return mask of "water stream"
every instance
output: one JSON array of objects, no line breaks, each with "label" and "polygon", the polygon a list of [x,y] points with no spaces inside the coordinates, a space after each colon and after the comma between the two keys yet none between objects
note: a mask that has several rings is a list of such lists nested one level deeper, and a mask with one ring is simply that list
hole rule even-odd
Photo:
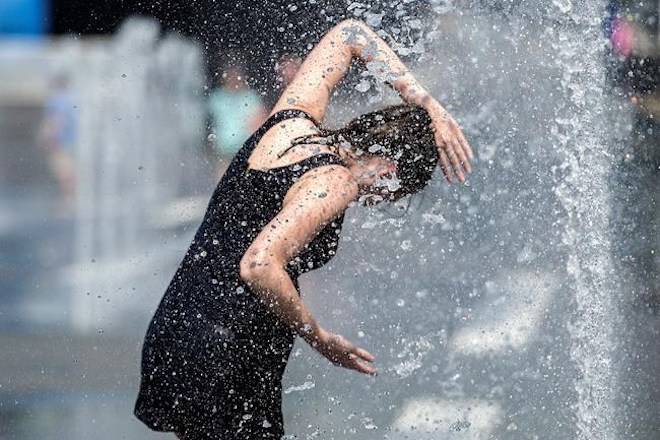
[{"label": "water stream", "polygon": [[618,386],[614,355],[617,343],[615,329],[621,326],[617,311],[616,290],[616,272],[612,260],[612,235],[610,231],[610,188],[608,184],[616,161],[611,144],[612,134],[607,125],[607,94],[605,90],[604,42],[599,21],[594,18],[604,16],[604,5],[597,1],[587,2],[554,2],[559,18],[558,26],[548,32],[548,37],[555,39],[558,56],[555,60],[561,69],[561,84],[568,97],[557,113],[552,130],[554,144],[566,157],[560,173],[561,179],[556,188],[558,198],[566,210],[567,217],[563,241],[568,253],[568,272],[573,279],[575,310],[568,325],[571,336],[571,360],[578,366],[575,384],[578,395],[575,405],[578,440],[596,439],[617,439],[617,411],[614,405]]}]

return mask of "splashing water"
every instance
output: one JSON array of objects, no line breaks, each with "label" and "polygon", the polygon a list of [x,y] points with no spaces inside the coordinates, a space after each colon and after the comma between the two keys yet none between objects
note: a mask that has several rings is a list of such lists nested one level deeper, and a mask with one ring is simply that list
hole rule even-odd
[{"label": "splashing water", "polygon": [[605,81],[605,69],[602,63],[603,44],[595,17],[603,16],[603,8],[600,2],[584,2],[562,1],[553,3],[558,10],[557,16],[562,20],[559,26],[548,29],[548,33],[558,33],[555,37],[558,56],[555,60],[562,72],[562,85],[569,97],[560,117],[555,120],[555,141],[565,158],[565,174],[563,182],[556,188],[556,193],[568,216],[563,242],[569,249],[567,268],[573,279],[575,305],[577,310],[569,327],[572,341],[571,357],[579,369],[575,385],[578,396],[575,411],[578,439],[616,439],[614,400],[617,379],[612,363],[615,317],[615,304],[613,278],[615,273],[611,257],[611,243],[608,220],[610,198],[607,184],[613,161],[608,152],[604,97],[602,89]]},{"label": "splashing water", "polygon": [[[396,237],[396,249],[385,242],[382,252],[358,249],[359,237],[353,251],[367,261],[373,279],[366,278],[358,292],[374,297],[369,306],[392,305],[385,316],[373,317],[374,325],[401,317],[406,333],[382,331],[397,339],[391,362],[383,366],[398,393],[393,399],[411,398],[410,410],[400,409],[402,428],[426,420],[426,416],[467,401],[470,408],[479,408],[482,427],[460,414],[428,429],[437,438],[442,429],[454,432],[498,432],[498,438],[535,438],[557,420],[563,429],[556,438],[608,440],[618,438],[615,393],[619,383],[613,362],[616,322],[610,233],[608,179],[612,167],[611,146],[607,144],[605,77],[600,19],[604,14],[604,1],[582,2],[571,0],[519,4],[522,11],[505,2],[484,0],[466,3],[484,5],[490,15],[463,8],[448,20],[439,20],[418,40],[407,38],[417,26],[413,16],[402,21],[397,29],[387,21],[386,4],[353,3],[347,10],[380,30],[404,58],[425,44],[431,52],[414,68],[428,73],[425,83],[443,103],[457,106],[451,110],[464,125],[480,155],[473,190],[436,190],[438,204],[422,203],[426,209],[399,217],[378,210],[353,215],[356,237],[369,234],[379,240]],[[488,351],[451,353],[452,345],[441,347],[425,332],[445,319],[451,342],[460,333],[443,313],[455,306],[478,346],[486,346]],[[497,292],[503,303],[488,302],[487,285],[470,279],[515,279],[519,265],[526,278],[543,280],[512,297],[504,281]],[[379,66],[371,65],[362,75],[355,91],[366,94],[380,93],[382,79]],[[571,278],[540,302],[538,292],[547,280],[565,274],[555,263],[563,264]],[[364,385],[355,380],[354,400],[361,406],[361,391],[387,388],[381,384]],[[418,299],[400,294],[405,290],[443,292]],[[508,330],[484,336],[482,321]],[[441,14],[455,9],[450,2],[431,1]],[[456,304],[435,305],[454,292]],[[571,304],[557,304],[565,289]],[[534,329],[529,338],[518,337],[523,329]],[[396,255],[396,263],[384,256],[385,251]],[[396,273],[383,264],[398,264]],[[505,319],[494,322],[499,309]],[[524,180],[536,171],[540,178]],[[519,96],[524,89],[530,92],[529,98]],[[368,103],[381,103],[380,95]],[[554,245],[561,236],[564,247]],[[548,215],[531,215],[535,209]],[[527,309],[532,319],[520,315]],[[562,164],[555,168],[557,154]],[[388,409],[379,409],[381,419]],[[490,344],[492,336],[500,345]]]},{"label": "splashing water", "polygon": [[431,351],[435,348],[436,344],[441,345],[445,344],[445,337],[444,333],[433,332],[425,336],[421,336],[415,339],[409,340],[404,338],[400,341],[403,346],[401,350],[396,357],[401,360],[388,368],[387,371],[395,374],[398,378],[402,379],[407,378],[423,366],[423,361]]},{"label": "splashing water", "polygon": [[302,384],[297,386],[291,386],[284,390],[284,394],[289,394],[293,392],[298,392],[307,390],[311,389],[315,387],[315,383],[311,381],[306,381]]}]

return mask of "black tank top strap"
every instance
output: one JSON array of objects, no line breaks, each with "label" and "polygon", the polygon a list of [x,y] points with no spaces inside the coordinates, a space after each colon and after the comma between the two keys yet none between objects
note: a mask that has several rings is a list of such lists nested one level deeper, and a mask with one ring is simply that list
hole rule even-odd
[{"label": "black tank top strap", "polygon": [[308,157],[296,163],[286,166],[285,168],[297,177],[301,176],[312,169],[328,165],[340,165],[345,166],[343,161],[337,154],[326,152],[322,152]]},{"label": "black tank top strap", "polygon": [[253,139],[253,143],[257,144],[263,135],[271,128],[277,124],[285,120],[295,118],[304,118],[311,121],[318,126],[317,121],[308,113],[299,109],[284,109],[272,114],[261,126],[257,131]]},{"label": "black tank top strap", "polygon": [[235,159],[234,159],[237,164],[236,167],[241,170],[241,174],[246,169],[248,157],[266,132],[271,128],[278,123],[288,119],[300,117],[308,119],[316,125],[318,125],[317,121],[305,111],[298,109],[286,109],[277,112],[268,117],[264,123],[246,140],[243,146],[236,155]]},{"label": "black tank top strap", "polygon": [[292,118],[299,117],[305,118],[311,121],[316,125],[319,123],[307,112],[301,109],[285,109],[277,112],[270,116],[266,122],[267,124],[269,119],[274,121],[271,126],[275,124],[284,120]]}]

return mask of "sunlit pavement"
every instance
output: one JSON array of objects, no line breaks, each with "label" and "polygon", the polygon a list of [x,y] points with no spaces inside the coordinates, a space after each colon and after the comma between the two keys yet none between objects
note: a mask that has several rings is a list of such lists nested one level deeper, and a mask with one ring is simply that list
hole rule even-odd
[{"label": "sunlit pavement", "polygon": [[405,402],[401,410],[401,414],[394,422],[392,426],[392,433],[389,437],[393,439],[411,439],[428,440],[459,439],[485,440],[489,439],[495,428],[501,421],[503,414],[502,409],[498,403],[484,400],[446,400],[430,398],[421,398]]},{"label": "sunlit pavement", "polygon": [[477,305],[471,313],[471,319],[455,332],[448,343],[448,349],[457,354],[476,357],[523,350],[537,335],[539,328],[549,311],[548,307],[560,285],[555,277],[545,274],[538,274],[531,272],[517,272],[513,271],[500,279],[486,284],[483,301]]},{"label": "sunlit pavement", "polygon": [[[524,351],[529,343],[537,340],[539,328],[549,311],[548,307],[559,284],[552,276],[538,274],[531,272],[511,272],[498,280],[488,283],[482,301],[475,306],[470,315],[456,330],[446,346],[449,358],[459,356],[490,363],[497,362],[497,356],[507,356]],[[504,421],[504,402],[485,399],[442,399],[432,396],[407,399],[391,427],[393,439],[421,439],[425,440],[460,439],[484,440],[489,438]],[[515,429],[515,424],[511,424],[507,429]]]}]

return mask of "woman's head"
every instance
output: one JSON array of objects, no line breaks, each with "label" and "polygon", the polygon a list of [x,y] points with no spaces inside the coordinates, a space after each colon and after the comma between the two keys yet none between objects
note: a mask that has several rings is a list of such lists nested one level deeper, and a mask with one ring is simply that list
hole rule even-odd
[{"label": "woman's head", "polygon": [[347,164],[357,176],[363,194],[374,195],[373,202],[379,199],[394,200],[419,191],[425,187],[431,178],[438,160],[438,154],[428,113],[422,107],[410,105],[397,105],[364,114],[352,120],[343,128],[336,130],[322,130],[321,135],[307,137],[299,143],[314,143],[313,139],[322,139],[347,160]]}]

